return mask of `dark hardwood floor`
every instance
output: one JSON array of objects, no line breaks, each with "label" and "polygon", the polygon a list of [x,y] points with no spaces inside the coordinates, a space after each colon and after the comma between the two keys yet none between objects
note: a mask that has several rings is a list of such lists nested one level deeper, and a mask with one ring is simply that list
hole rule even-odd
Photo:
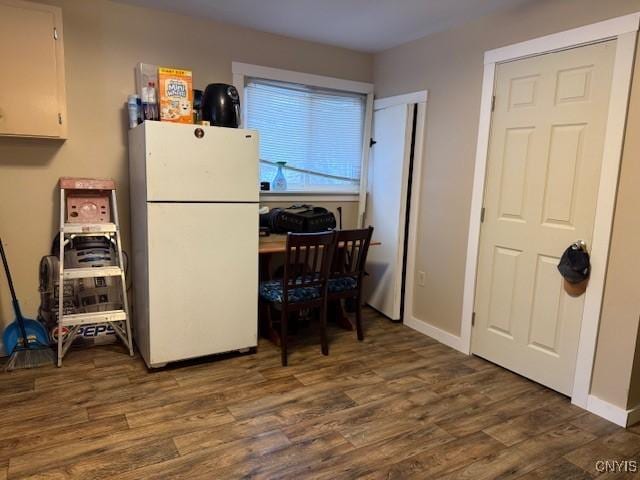
[{"label": "dark hardwood floor", "polygon": [[330,356],[321,356],[318,336],[302,329],[291,343],[289,368],[280,367],[279,351],[267,341],[261,341],[258,354],[232,357],[149,373],[139,358],[132,360],[116,345],[69,352],[61,369],[54,367],[0,374],[0,479],[232,479],[236,478],[291,479],[438,479],[542,479],[637,478],[635,473],[600,474],[595,467],[598,460],[640,460],[640,427],[625,430],[571,405],[567,398],[480,359],[461,354],[403,326],[393,324],[369,310],[365,314],[365,342],[357,343],[354,332],[330,329]]}]

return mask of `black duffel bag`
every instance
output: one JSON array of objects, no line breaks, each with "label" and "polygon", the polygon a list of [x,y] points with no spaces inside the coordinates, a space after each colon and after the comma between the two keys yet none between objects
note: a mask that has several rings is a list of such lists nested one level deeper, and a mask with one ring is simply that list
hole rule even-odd
[{"label": "black duffel bag", "polygon": [[268,213],[260,215],[260,226],[268,228],[271,233],[311,233],[325,231],[335,229],[336,225],[336,219],[333,213],[322,207],[315,207],[311,205],[293,205],[285,209],[277,208],[271,209]]}]

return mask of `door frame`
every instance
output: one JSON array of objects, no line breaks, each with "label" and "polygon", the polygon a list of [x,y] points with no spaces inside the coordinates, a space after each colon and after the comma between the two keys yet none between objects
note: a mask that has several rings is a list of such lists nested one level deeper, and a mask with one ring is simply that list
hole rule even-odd
[{"label": "door frame", "polygon": [[480,236],[481,220],[491,124],[491,116],[496,64],[577,47],[612,39],[617,40],[606,131],[591,250],[593,258],[589,287],[586,291],[571,400],[576,405],[586,409],[588,403],[602,303],[620,166],[638,31],[640,27],[640,12],[638,12],[566,31],[499,48],[485,52],[480,114],[470,215],[461,327],[461,350],[470,355],[472,336],[472,319],[475,302],[476,280]]},{"label": "door frame", "polygon": [[[417,235],[417,209],[414,202],[419,199],[420,189],[420,181],[418,181],[422,171],[424,138],[425,134],[426,114],[426,107],[428,99],[428,90],[422,90],[404,94],[374,99],[372,112],[386,108],[399,105],[417,105],[417,110],[415,132],[415,141],[413,147],[412,181],[410,191],[412,196],[407,198],[408,203],[414,206],[409,213],[409,223],[408,240],[406,244],[406,250],[396,265],[401,279],[405,286],[404,293],[405,317],[407,311],[406,307],[411,299],[410,292],[414,285],[408,283],[408,279],[414,277],[409,275],[409,271],[413,269],[415,246]],[[402,207],[401,218],[406,218],[406,202]],[[402,279],[403,263],[406,257],[406,275]],[[403,173],[403,182],[408,182],[408,163],[407,171]],[[405,244],[404,232],[406,231],[406,223],[403,229],[402,245]]]},{"label": "door frame", "polygon": [[[408,236],[406,244],[406,268],[404,280],[404,310],[401,321],[407,326],[425,334],[440,340],[436,332],[430,330],[430,326],[416,319],[413,313],[413,295],[415,284],[415,265],[417,245],[419,214],[418,202],[420,198],[424,157],[424,149],[426,130],[426,111],[428,99],[428,90],[423,90],[400,95],[378,99],[374,100],[374,111],[396,105],[405,104],[409,105],[416,104],[417,108],[413,157],[413,165],[410,203]],[[403,265],[399,265],[401,273]]]}]

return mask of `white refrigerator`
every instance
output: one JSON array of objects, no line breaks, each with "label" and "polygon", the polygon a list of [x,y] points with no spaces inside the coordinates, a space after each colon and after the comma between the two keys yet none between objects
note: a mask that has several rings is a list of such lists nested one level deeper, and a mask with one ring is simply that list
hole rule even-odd
[{"label": "white refrigerator", "polygon": [[148,367],[161,367],[170,362],[254,347],[257,343],[259,193],[258,180],[258,133],[249,130],[166,123],[148,121],[130,130],[129,147],[134,306],[133,313],[134,339]]}]

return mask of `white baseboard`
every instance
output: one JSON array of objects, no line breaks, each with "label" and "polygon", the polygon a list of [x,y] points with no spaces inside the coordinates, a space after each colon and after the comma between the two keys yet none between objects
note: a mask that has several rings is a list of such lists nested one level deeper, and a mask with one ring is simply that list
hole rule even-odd
[{"label": "white baseboard", "polygon": [[625,409],[612,404],[601,399],[593,395],[589,395],[587,402],[586,410],[592,413],[608,420],[622,427],[626,427],[632,425],[640,420],[640,404],[630,409]]},{"label": "white baseboard", "polygon": [[465,354],[469,354],[467,346],[461,337],[459,337],[439,328],[417,319],[414,317],[408,317],[403,322],[405,325],[446,345]]}]

